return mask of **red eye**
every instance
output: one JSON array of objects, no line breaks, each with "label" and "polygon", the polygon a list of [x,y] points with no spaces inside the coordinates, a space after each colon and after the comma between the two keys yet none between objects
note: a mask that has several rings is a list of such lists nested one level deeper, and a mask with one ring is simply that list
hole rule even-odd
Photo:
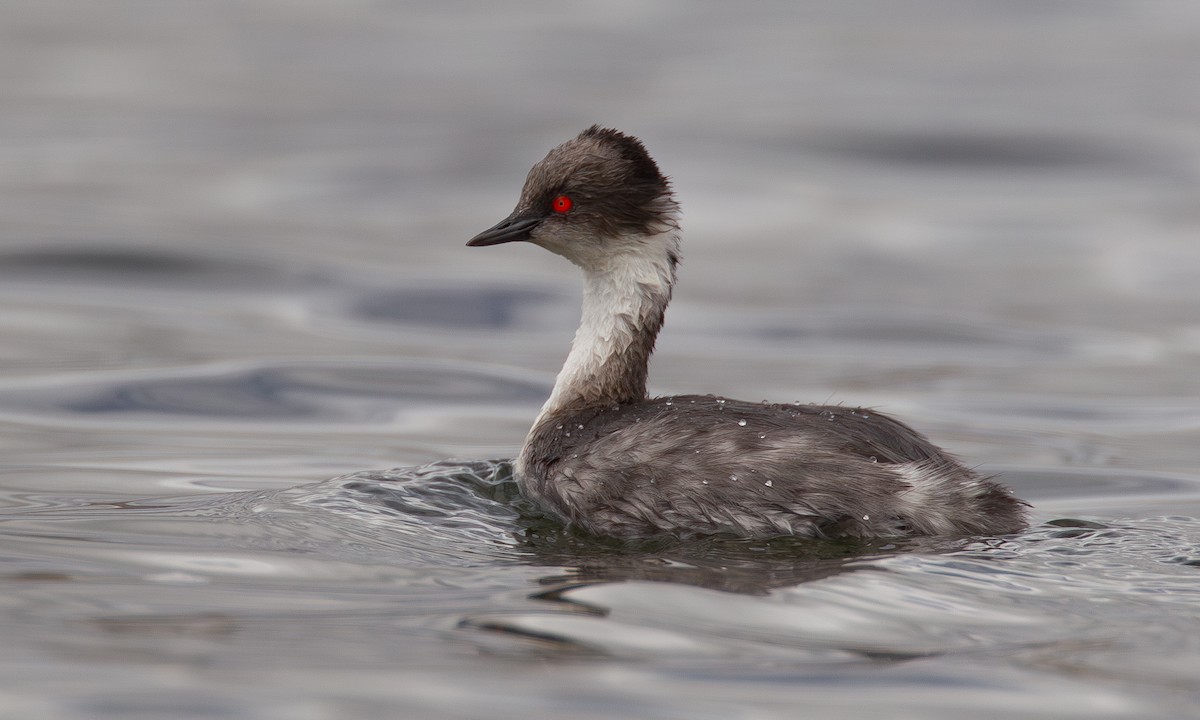
[{"label": "red eye", "polygon": [[573,206],[573,202],[570,197],[563,195],[558,195],[551,202],[551,207],[553,211],[560,214],[564,214],[570,211]]}]

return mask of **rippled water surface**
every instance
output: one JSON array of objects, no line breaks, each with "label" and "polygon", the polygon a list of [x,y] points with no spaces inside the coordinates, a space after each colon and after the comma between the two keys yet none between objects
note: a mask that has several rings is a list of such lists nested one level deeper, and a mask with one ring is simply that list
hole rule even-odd
[{"label": "rippled water surface", "polygon": [[[1200,28],[1192,3],[631,3],[585,9],[538,5],[99,1],[80,4],[17,2],[0,9],[0,556],[0,717],[29,718],[1176,718],[1200,715]],[[621,546],[567,533],[519,497],[508,462],[546,395],[577,320],[578,281],[569,265],[533,247],[463,248],[464,240],[508,213],[529,163],[594,121],[640,134],[674,181],[685,210],[685,263],[652,370],[652,390],[876,406],[906,419],[1034,504],[1034,527],[1015,537],[892,542],[694,541]]]}]

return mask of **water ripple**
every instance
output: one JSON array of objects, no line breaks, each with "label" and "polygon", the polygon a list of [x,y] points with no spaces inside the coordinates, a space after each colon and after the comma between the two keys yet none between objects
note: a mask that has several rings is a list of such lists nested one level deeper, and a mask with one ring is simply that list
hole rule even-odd
[{"label": "water ripple", "polygon": [[405,407],[415,405],[478,405],[541,401],[547,390],[540,384],[512,377],[484,366],[447,363],[396,362],[384,364],[358,361],[343,363],[296,362],[284,365],[243,365],[193,369],[154,376],[146,372],[107,381],[84,379],[73,382],[55,382],[31,389],[28,383],[16,388],[0,389],[0,400],[7,412],[53,415],[126,417],[171,416],[178,418],[222,418],[239,422],[286,420],[353,422],[386,421]]}]

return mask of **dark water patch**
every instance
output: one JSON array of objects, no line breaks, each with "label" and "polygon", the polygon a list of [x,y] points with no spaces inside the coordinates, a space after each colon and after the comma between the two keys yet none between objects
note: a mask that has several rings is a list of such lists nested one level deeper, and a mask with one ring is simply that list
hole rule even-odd
[{"label": "dark water patch", "polygon": [[765,321],[741,324],[721,330],[731,336],[749,336],[768,343],[795,344],[810,348],[828,348],[840,353],[856,352],[887,353],[889,358],[902,359],[907,356],[955,361],[969,360],[981,363],[1045,361],[1092,361],[1114,357],[1126,358],[1139,350],[1139,337],[1079,328],[1046,330],[1033,327],[1002,324],[993,319],[971,321],[959,316],[901,313],[873,307],[870,312],[810,314],[800,319],[792,316],[771,318]]},{"label": "dark water patch", "polygon": [[1053,527],[1069,528],[1073,530],[1090,529],[1104,529],[1109,527],[1101,523],[1091,521],[1072,518],[1063,518],[1046,522],[1045,525]]},{"label": "dark water patch", "polygon": [[885,165],[900,165],[940,169],[957,172],[994,169],[1024,171],[1056,170],[1122,163],[1123,159],[1109,149],[1077,137],[1041,135],[1012,135],[954,131],[936,133],[908,132],[880,133],[856,133],[841,131],[811,144],[817,150],[845,159],[864,160]]},{"label": "dark water patch", "polygon": [[[669,538],[640,541],[616,541],[572,531],[550,521],[532,522],[525,516],[519,534],[523,547],[530,552],[530,561],[540,565],[569,567],[568,573],[547,575],[541,582],[552,586],[635,581],[677,583],[742,594],[763,595],[773,589],[816,580],[855,570],[854,563],[863,559],[898,552],[912,551],[921,546],[935,552],[934,544],[911,540],[863,539],[816,540],[805,538],[777,538],[769,540],[750,540],[728,537],[712,537],[683,540]],[[541,599],[563,600],[552,590]],[[955,542],[946,542],[943,547],[953,547]]]},{"label": "dark water patch", "polygon": [[1062,529],[1055,531],[1051,531],[1053,538],[1074,538],[1091,536],[1098,530],[1106,530],[1109,526],[1096,522],[1072,518],[1062,518],[1049,521],[1044,524],[1049,527]]},{"label": "dark water patch", "polygon": [[234,421],[290,420],[336,422],[387,421],[403,409],[416,405],[468,405],[541,402],[547,391],[543,385],[493,374],[481,368],[399,362],[392,364],[302,364],[248,367],[216,372],[202,367],[189,374],[116,380],[109,382],[86,381],[28,389],[0,390],[0,402],[6,410],[47,414],[122,416],[172,416],[182,418],[227,418]]},{"label": "dark water patch", "polygon": [[788,324],[773,324],[760,328],[764,339],[783,340],[809,340],[816,339],[841,343],[891,344],[927,347],[931,345],[961,345],[987,349],[995,347],[1011,348],[1015,339],[1023,339],[1029,348],[1041,351],[1058,351],[1065,345],[1063,339],[1049,333],[1039,334],[1023,333],[1023,338],[1014,338],[1012,333],[1003,332],[1000,328],[969,324],[943,318],[917,318],[910,316],[864,318],[860,316],[853,319],[844,318],[825,324],[817,324],[810,321],[804,326]]},{"label": "dark water patch", "polygon": [[233,260],[189,254],[178,251],[101,244],[95,247],[59,247],[18,249],[0,253],[0,280],[6,279],[27,281],[100,284],[120,287],[169,285],[179,287],[213,289],[267,289],[313,281],[251,260]]},{"label": "dark water patch", "polygon": [[531,308],[547,305],[561,299],[557,295],[548,291],[518,288],[487,287],[483,288],[460,287],[454,288],[398,289],[378,292],[364,297],[357,302],[352,310],[353,314],[373,322],[430,326],[461,329],[486,328],[508,328],[518,324],[523,314]]}]

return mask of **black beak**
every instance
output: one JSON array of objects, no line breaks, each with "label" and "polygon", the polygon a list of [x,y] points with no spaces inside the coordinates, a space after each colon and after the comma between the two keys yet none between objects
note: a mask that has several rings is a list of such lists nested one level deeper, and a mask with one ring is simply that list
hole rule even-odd
[{"label": "black beak", "polygon": [[467,242],[467,246],[477,247],[488,246],[509,242],[528,240],[530,230],[541,222],[541,217],[520,216],[515,213],[494,226],[480,233]]}]

